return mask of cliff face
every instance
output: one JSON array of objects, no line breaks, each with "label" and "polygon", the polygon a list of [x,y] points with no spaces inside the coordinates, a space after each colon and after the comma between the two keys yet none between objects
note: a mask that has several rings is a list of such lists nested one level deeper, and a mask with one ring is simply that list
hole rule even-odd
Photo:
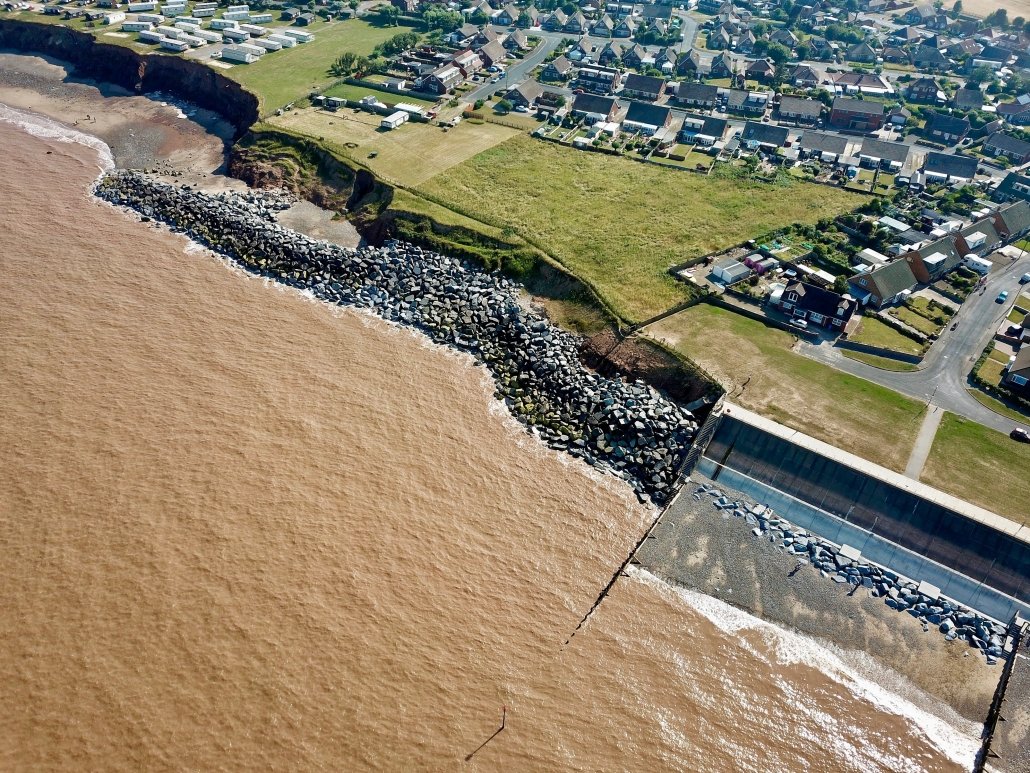
[{"label": "cliff face", "polygon": [[121,86],[139,93],[163,91],[219,114],[234,125],[237,139],[258,119],[258,102],[255,96],[245,91],[239,84],[201,63],[173,56],[154,54],[140,54],[125,47],[101,43],[88,34],[60,26],[0,19],[0,48],[27,53],[40,53],[71,63],[80,75]]}]

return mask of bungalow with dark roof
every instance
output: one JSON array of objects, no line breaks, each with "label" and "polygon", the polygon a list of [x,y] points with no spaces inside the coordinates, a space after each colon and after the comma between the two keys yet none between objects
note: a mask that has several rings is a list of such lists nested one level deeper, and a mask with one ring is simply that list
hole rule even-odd
[{"label": "bungalow with dark roof", "polygon": [[670,108],[647,103],[634,101],[630,103],[625,117],[622,123],[623,132],[638,132],[644,135],[650,136],[669,126],[673,116]]},{"label": "bungalow with dark roof", "polygon": [[1015,172],[1010,172],[996,188],[992,193],[992,199],[997,202],[1030,201],[1030,176],[1026,176]]},{"label": "bungalow with dark roof", "polygon": [[789,133],[787,128],[753,121],[747,121],[740,137],[741,144],[752,150],[774,151],[783,146],[787,139]]},{"label": "bungalow with dark roof", "polygon": [[883,125],[884,111],[883,103],[867,100],[863,100],[840,96],[834,99],[831,109],[830,122],[833,126],[843,129],[861,131],[869,131],[878,129]]},{"label": "bungalow with dark roof", "polygon": [[955,238],[956,247],[964,257],[971,254],[980,257],[986,256],[1002,245],[1002,239],[994,226],[991,218],[987,217],[977,221],[961,229]]},{"label": "bungalow with dark roof", "polygon": [[925,124],[922,131],[926,138],[946,145],[957,144],[967,135],[970,129],[970,121],[964,116],[957,116],[928,110],[925,114]]},{"label": "bungalow with dark roof", "polygon": [[1030,124],[1030,94],[1022,94],[1015,101],[1006,103],[999,104],[996,109],[998,116],[1016,125],[1025,125]]},{"label": "bungalow with dark roof", "polygon": [[508,52],[499,40],[495,40],[488,43],[478,50],[479,55],[487,67],[494,66],[504,62],[508,56]]},{"label": "bungalow with dark roof", "polygon": [[984,97],[983,92],[976,88],[961,88],[956,91],[952,99],[952,105],[955,109],[962,110],[978,110],[984,106]]},{"label": "bungalow with dark roof", "polygon": [[950,61],[936,48],[931,46],[924,45],[918,47],[915,51],[912,58],[913,63],[917,68],[930,71],[943,70],[947,69],[950,65]]},{"label": "bungalow with dark roof", "polygon": [[845,154],[847,149],[848,141],[845,137],[835,134],[806,130],[801,137],[799,144],[801,155],[810,158],[816,158],[827,163],[838,163]]},{"label": "bungalow with dark roof", "polygon": [[918,282],[908,262],[904,260],[897,260],[891,263],[851,277],[848,281],[851,291],[863,305],[880,308],[895,302],[901,298],[904,291],[912,289]]},{"label": "bungalow with dark roof", "polygon": [[906,89],[906,96],[909,101],[931,104],[943,104],[946,99],[946,95],[940,85],[934,78],[928,77],[921,77],[911,82]]},{"label": "bungalow with dark roof", "polygon": [[718,86],[696,83],[680,83],[677,89],[675,100],[680,104],[706,108],[714,108],[718,102]]},{"label": "bungalow with dark roof", "polygon": [[1030,203],[1025,200],[1019,200],[1007,204],[1001,207],[990,217],[995,229],[1004,240],[1011,242],[1027,235],[1030,231]]},{"label": "bungalow with dark roof", "polygon": [[593,95],[594,94],[577,94],[573,101],[571,109],[573,116],[583,119],[585,123],[590,124],[598,122],[612,122],[619,109],[619,103],[616,98]]},{"label": "bungalow with dark roof", "polygon": [[767,83],[775,76],[775,67],[769,59],[758,59],[748,65],[745,69],[745,77],[762,83]]},{"label": "bungalow with dark roof", "polygon": [[729,123],[724,119],[690,113],[686,113],[679,135],[681,141],[706,146],[710,146],[724,139]]},{"label": "bungalow with dark roof", "polygon": [[595,94],[610,94],[617,90],[621,82],[622,72],[616,69],[597,66],[582,67],[578,70],[575,82],[577,86]]},{"label": "bungalow with dark roof", "polygon": [[877,56],[876,52],[868,43],[861,41],[848,48],[845,53],[845,59],[850,62],[869,63],[875,62]]},{"label": "bungalow with dark roof", "polygon": [[924,161],[923,171],[929,181],[947,182],[960,181],[969,181],[974,180],[978,166],[976,158],[936,152],[928,152]]},{"label": "bungalow with dark roof", "polygon": [[549,81],[564,81],[571,75],[573,65],[564,55],[560,55],[545,66],[541,73],[541,79]]},{"label": "bungalow with dark roof", "polygon": [[1004,386],[1021,396],[1030,397],[1030,343],[1024,343],[1012,362],[1008,366],[1002,381]]},{"label": "bungalow with dark roof", "polygon": [[858,303],[853,299],[802,281],[797,281],[788,285],[781,293],[779,303],[780,308],[794,319],[803,320],[831,329],[843,330],[857,309]]},{"label": "bungalow with dark roof", "polygon": [[798,123],[815,123],[822,116],[823,104],[817,100],[783,95],[781,99],[779,109],[780,118],[794,121]]},{"label": "bungalow with dark roof", "polygon": [[983,143],[983,154],[991,156],[1002,156],[1017,164],[1023,164],[1030,160],[1030,143],[1000,132],[990,135]]},{"label": "bungalow with dark roof", "polygon": [[807,65],[799,64],[788,74],[786,80],[796,86],[803,88],[814,88],[819,85],[819,76],[813,68]]},{"label": "bungalow with dark roof", "polygon": [[632,73],[626,76],[623,87],[623,94],[627,97],[656,101],[664,95],[667,82],[663,78]]},{"label": "bungalow with dark roof", "polygon": [[515,106],[520,106],[528,108],[532,106],[544,90],[543,86],[535,80],[529,79],[508,90],[503,97]]},{"label": "bungalow with dark roof", "polygon": [[871,138],[865,138],[857,155],[862,166],[874,168],[878,167],[884,169],[895,171],[902,168],[908,157],[910,147],[902,143],[884,141]]},{"label": "bungalow with dark roof", "polygon": [[760,115],[764,113],[769,101],[769,94],[762,92],[731,89],[727,96],[726,108],[730,112],[751,115]]}]

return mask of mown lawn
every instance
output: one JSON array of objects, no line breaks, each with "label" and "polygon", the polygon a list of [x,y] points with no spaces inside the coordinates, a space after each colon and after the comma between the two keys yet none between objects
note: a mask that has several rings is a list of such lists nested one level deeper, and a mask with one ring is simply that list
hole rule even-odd
[{"label": "mown lawn", "polygon": [[884,348],[903,353],[918,355],[922,350],[922,346],[916,341],[900,333],[874,317],[868,316],[862,318],[859,326],[856,332],[850,335],[850,340],[856,342]]},{"label": "mown lawn", "polygon": [[794,222],[810,223],[859,206],[865,198],[832,188],[799,181],[776,185],[713,174],[708,177],[604,155],[569,149],[521,135],[482,153],[424,183],[420,189],[449,206],[499,227],[510,226],[592,284],[627,321],[645,320],[689,297],[690,290],[667,274],[669,266],[716,251]]},{"label": "mown lawn", "polygon": [[727,310],[702,303],[648,327],[645,332],[680,351],[716,378],[729,393],[728,399],[814,437],[895,470],[903,471],[925,412],[923,404],[865,380],[844,373],[791,351],[793,338],[788,334]]},{"label": "mown lawn", "polygon": [[1030,497],[1030,444],[1017,443],[1004,434],[958,416],[948,413],[944,417],[938,430],[921,478],[928,484],[1023,524],[1030,523],[1030,510],[1026,507]]},{"label": "mown lawn", "polygon": [[857,351],[842,349],[841,354],[845,357],[857,361],[885,370],[900,372],[913,372],[919,369],[915,364],[904,362],[887,357],[879,356]]},{"label": "mown lawn", "polygon": [[247,65],[237,65],[223,72],[260,98],[262,115],[266,115],[287,103],[305,97],[314,89],[321,89],[338,79],[328,73],[330,65],[344,52],[351,51],[360,55],[368,55],[376,45],[405,30],[401,28],[385,28],[375,27],[362,20],[351,19],[313,25],[304,29],[315,34],[315,41],[264,55],[258,62]]}]

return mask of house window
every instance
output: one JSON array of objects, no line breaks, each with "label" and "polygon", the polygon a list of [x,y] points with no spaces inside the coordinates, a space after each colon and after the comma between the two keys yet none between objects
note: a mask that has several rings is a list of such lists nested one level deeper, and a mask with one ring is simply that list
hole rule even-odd
[{"label": "house window", "polygon": [[866,278],[862,278],[859,282],[861,286],[866,287],[867,285],[867,280]]},{"label": "house window", "polygon": [[798,297],[797,293],[793,292],[792,292],[788,294],[788,299],[792,302],[796,302]]},{"label": "house window", "polygon": [[1023,386],[1027,384],[1028,380],[1026,377],[1018,375],[1012,375],[1010,378],[1013,383],[1019,386]]}]

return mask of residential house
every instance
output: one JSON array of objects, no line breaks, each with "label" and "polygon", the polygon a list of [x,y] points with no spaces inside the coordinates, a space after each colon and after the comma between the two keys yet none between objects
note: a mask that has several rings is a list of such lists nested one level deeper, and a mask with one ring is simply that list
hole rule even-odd
[{"label": "residential house", "polygon": [[1023,164],[1030,161],[1030,143],[1000,132],[991,135],[984,141],[983,148],[984,155],[995,156],[1002,156],[1017,164]]},{"label": "residential house", "polygon": [[863,41],[853,45],[848,48],[845,53],[845,59],[850,62],[869,63],[875,62],[877,55],[876,51],[867,43]]},{"label": "residential house", "polygon": [[586,124],[593,124],[599,122],[612,122],[619,111],[620,106],[617,98],[586,94],[579,94],[574,97],[571,109],[572,115],[583,120]]},{"label": "residential house", "polygon": [[679,136],[681,141],[706,146],[710,146],[724,139],[729,123],[724,119],[705,116],[690,113],[686,113]]},{"label": "residential house", "polygon": [[527,51],[532,47],[525,32],[520,29],[516,29],[504,39],[502,45],[509,51]]},{"label": "residential house", "polygon": [[1030,203],[1025,200],[1018,200],[1000,207],[991,217],[993,225],[998,233],[1005,241],[1010,242],[1026,236],[1030,231]]},{"label": "residential house", "polygon": [[929,139],[947,145],[957,144],[969,133],[970,124],[966,116],[958,116],[932,111],[925,112],[926,119],[922,134]]},{"label": "residential house", "polygon": [[779,307],[794,319],[802,320],[835,330],[843,330],[857,309],[858,303],[853,299],[802,281],[794,281],[781,291]]},{"label": "residential house", "polygon": [[727,96],[726,108],[729,112],[750,115],[763,115],[769,104],[770,96],[767,92],[748,91],[737,89],[730,89]]},{"label": "residential house", "polygon": [[538,98],[543,94],[544,90],[540,83],[532,79],[529,79],[510,89],[505,93],[504,98],[514,106],[520,106],[528,108],[532,107]]},{"label": "residential house", "polygon": [[611,38],[616,24],[606,12],[602,17],[595,22],[591,27],[590,32],[593,37]]},{"label": "residential house", "polygon": [[816,123],[820,118],[822,113],[823,105],[819,100],[795,97],[785,95],[781,97],[779,109],[780,118],[794,121],[798,123]]},{"label": "residential house", "polygon": [[627,97],[655,101],[665,95],[666,81],[662,78],[631,73],[626,76],[623,87],[623,95]]},{"label": "residential house", "polygon": [[476,25],[466,23],[444,36],[444,41],[451,45],[461,48],[470,47],[473,43],[474,38],[479,34],[480,30]]},{"label": "residential house", "polygon": [[961,88],[956,91],[951,103],[955,109],[964,111],[975,110],[980,110],[984,104],[984,93],[977,88]]},{"label": "residential house", "polygon": [[707,48],[713,50],[726,50],[731,46],[732,42],[731,36],[725,28],[721,27],[709,34],[706,43]]},{"label": "residential house", "polygon": [[842,72],[833,76],[834,92],[838,94],[868,94],[874,96],[885,96],[893,94],[894,90],[886,80],[874,74],[862,72]]},{"label": "residential house", "polygon": [[887,121],[891,126],[898,127],[902,127],[906,125],[912,117],[912,113],[907,108],[897,105],[887,114]]},{"label": "residential house", "polygon": [[774,43],[778,43],[792,50],[797,47],[799,41],[796,35],[786,28],[778,28],[769,34],[769,40]]},{"label": "residential house", "polygon": [[565,81],[571,74],[573,65],[564,55],[560,55],[545,66],[541,72],[541,79],[548,81]]},{"label": "residential house", "polygon": [[469,45],[476,51],[491,42],[500,41],[501,37],[499,33],[488,27],[478,28]]},{"label": "residential house", "polygon": [[636,25],[631,16],[627,16],[621,19],[612,32],[612,36],[616,38],[629,38],[633,36]]},{"label": "residential house", "polygon": [[775,76],[775,68],[771,61],[767,59],[759,59],[750,63],[745,70],[745,78],[763,83],[767,83]]},{"label": "residential house", "polygon": [[920,4],[915,6],[905,13],[901,18],[907,23],[913,25],[924,25],[930,22],[936,15],[936,9],[930,4]]},{"label": "residential house", "polygon": [[997,113],[999,117],[1004,119],[1015,125],[1025,125],[1030,124],[1030,94],[1024,94],[1017,97],[1015,101],[997,105]]},{"label": "residential house", "polygon": [[883,50],[879,54],[885,63],[904,64],[909,64],[911,60],[910,54],[902,48],[895,46],[885,46]]},{"label": "residential house", "polygon": [[936,152],[929,152],[924,159],[923,171],[929,181],[947,182],[960,181],[968,182],[974,179],[977,171],[978,163],[976,158]]},{"label": "residential house", "polygon": [[519,17],[520,12],[516,6],[508,4],[494,14],[491,20],[496,24],[502,26],[514,26]]},{"label": "residential house", "polygon": [[930,104],[943,104],[946,100],[946,96],[940,85],[935,79],[928,77],[920,77],[909,84],[906,90],[906,96],[909,101]]},{"label": "residential house", "polygon": [[751,150],[762,150],[768,152],[773,152],[784,145],[789,135],[788,128],[759,122],[747,121],[740,137],[741,144]]},{"label": "residential house", "polygon": [[705,108],[714,108],[718,102],[718,86],[696,83],[679,83],[676,95],[676,100],[679,104]]},{"label": "residential house", "polygon": [[751,30],[747,28],[742,34],[737,37],[733,47],[738,52],[745,55],[749,55],[753,52],[755,43],[757,42],[757,38]]},{"label": "residential house", "polygon": [[481,70],[484,66],[482,58],[476,53],[469,50],[465,50],[455,55],[450,63],[460,70],[465,80],[473,75]]},{"label": "residential house", "polygon": [[949,60],[935,47],[923,45],[916,48],[912,58],[912,62],[917,68],[930,71],[939,70],[945,70],[949,68],[951,64]]},{"label": "residential house", "polygon": [[834,99],[831,107],[830,122],[835,127],[848,130],[869,131],[878,129],[883,125],[884,115],[884,105],[878,102],[839,96]]},{"label": "residential house", "polygon": [[634,44],[625,51],[622,58],[622,62],[625,66],[636,69],[641,67],[644,60],[649,54],[641,45]]},{"label": "residential house", "polygon": [[955,238],[956,247],[964,258],[971,254],[982,258],[989,254],[1002,245],[1003,241],[994,226],[991,218],[987,217],[977,221],[961,229]]},{"label": "residential house", "polygon": [[583,13],[578,10],[566,20],[563,30],[566,33],[578,35],[587,31],[588,23]]},{"label": "residential house", "polygon": [[1010,172],[992,193],[992,199],[999,202],[1030,201],[1030,176],[1021,175],[1015,172]]},{"label": "residential house", "polygon": [[970,57],[975,57],[983,52],[985,46],[970,38],[966,38],[951,45],[946,49],[949,55],[955,58]]},{"label": "residential house", "polygon": [[848,139],[837,134],[806,130],[802,135],[799,142],[800,154],[807,158],[815,158],[826,163],[837,164],[846,155],[848,144]]},{"label": "residential house", "polygon": [[708,76],[711,69],[711,60],[701,54],[697,50],[693,50],[679,60],[676,73],[682,77],[697,79],[700,79]]},{"label": "residential house", "polygon": [[727,78],[731,77],[734,72],[734,64],[732,58],[726,54],[723,53],[716,56],[712,61],[709,70],[709,77],[714,79]]},{"label": "residential house", "polygon": [[667,128],[671,123],[673,116],[671,109],[665,106],[660,106],[648,103],[633,101],[629,103],[627,112],[622,124],[623,131],[636,132],[649,136],[653,135],[661,129]]},{"label": "residential house", "polygon": [[559,32],[563,31],[565,26],[568,21],[568,16],[560,9],[555,9],[546,19],[542,26],[550,31]]},{"label": "residential house", "polygon": [[538,26],[540,22],[540,12],[533,6],[529,6],[522,11],[516,20],[517,25],[522,28],[530,28]]},{"label": "residential house", "polygon": [[962,255],[958,248],[955,237],[949,235],[928,243],[917,249],[904,253],[901,259],[908,263],[917,281],[928,284],[939,279],[946,274],[959,266],[962,262]]},{"label": "residential house", "polygon": [[823,37],[813,36],[806,41],[810,54],[811,59],[819,61],[831,61],[834,57],[835,51],[833,45]]},{"label": "residential house", "polygon": [[507,59],[508,53],[503,44],[496,40],[494,40],[479,48],[479,56],[487,67],[494,66],[502,63]]},{"label": "residential house", "polygon": [[588,63],[592,61],[594,52],[590,39],[584,37],[579,39],[565,54],[568,59],[577,63],[582,62]]},{"label": "residential house", "polygon": [[666,75],[671,74],[675,71],[679,56],[677,52],[672,47],[666,47],[661,49],[655,57],[655,67]]},{"label": "residential house", "polygon": [[898,301],[906,290],[910,290],[918,283],[908,261],[902,260],[895,261],[851,277],[848,281],[850,291],[863,305],[880,308]]},{"label": "residential house", "polygon": [[644,3],[640,8],[642,18],[649,21],[656,20],[668,22],[672,19],[672,6],[668,3]]},{"label": "residential house", "polygon": [[615,66],[621,62],[625,49],[624,44],[613,41],[604,45],[598,55],[597,59],[598,63],[604,66],[609,67]]},{"label": "residential house", "polygon": [[428,93],[440,94],[444,94],[461,84],[464,80],[464,75],[460,69],[452,65],[446,65],[439,68],[423,79],[420,89]]},{"label": "residential house", "polygon": [[912,26],[908,26],[897,30],[891,35],[891,39],[903,45],[920,44],[928,35],[923,31]]},{"label": "residential house", "polygon": [[801,88],[816,88],[819,84],[819,75],[808,65],[799,64],[792,69],[788,74],[786,78],[787,82]]},{"label": "residential house", "polygon": [[576,79],[576,85],[584,90],[595,94],[608,95],[616,91],[621,84],[622,73],[617,69],[598,66],[590,66],[588,67],[581,67],[578,71]]},{"label": "residential house", "polygon": [[1030,344],[1024,344],[1017,353],[1014,360],[1009,364],[1002,381],[1003,385],[1018,395],[1030,398]]},{"label": "residential house", "polygon": [[878,168],[894,171],[901,169],[907,160],[910,146],[902,143],[884,141],[872,138],[864,138],[858,156],[862,165],[874,168]]}]

